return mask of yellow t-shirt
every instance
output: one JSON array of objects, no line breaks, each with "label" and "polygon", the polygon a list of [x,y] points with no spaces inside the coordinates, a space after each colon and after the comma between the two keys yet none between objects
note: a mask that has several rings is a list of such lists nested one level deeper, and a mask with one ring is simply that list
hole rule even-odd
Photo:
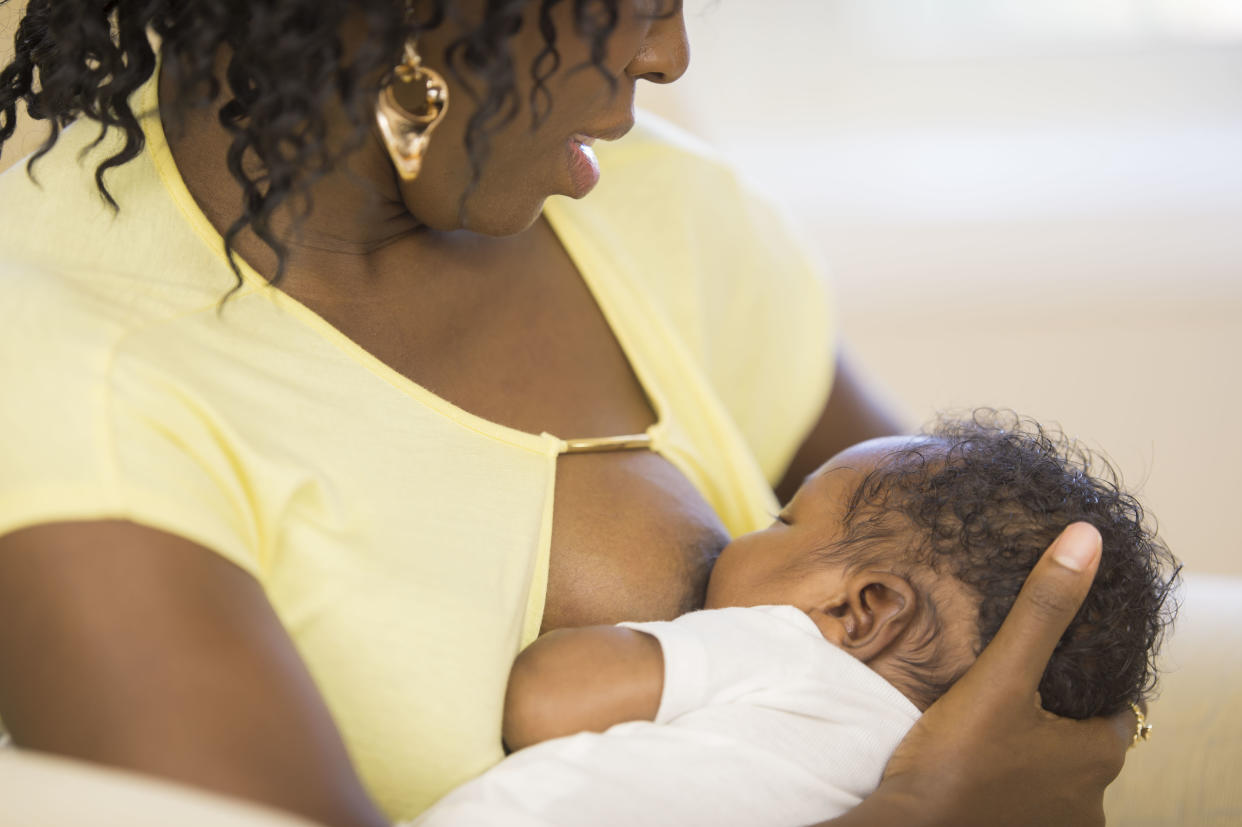
[{"label": "yellow t-shirt", "polygon": [[[37,187],[19,164],[0,180],[0,534],[50,521],[121,517],[175,533],[218,552],[257,578],[316,679],[367,788],[391,818],[408,818],[502,757],[499,730],[507,671],[515,654],[536,636],[543,610],[556,460],[567,436],[518,432],[467,413],[396,373],[248,268],[243,287],[218,314],[218,301],[235,284],[219,237],[196,206],[176,171],[159,123],[153,82],[135,96],[148,141],[144,153],[106,178],[122,209],[114,216],[93,186],[94,167],[121,139],[115,134],[79,161],[97,126],[74,124],[36,168]],[[585,201],[550,200],[545,212],[603,310],[655,407],[654,447],[686,475],[736,534],[765,525],[775,505],[770,488],[823,403],[830,380],[833,331],[823,283],[782,218],[693,140],[646,118],[625,142],[599,149],[604,183]]]}]

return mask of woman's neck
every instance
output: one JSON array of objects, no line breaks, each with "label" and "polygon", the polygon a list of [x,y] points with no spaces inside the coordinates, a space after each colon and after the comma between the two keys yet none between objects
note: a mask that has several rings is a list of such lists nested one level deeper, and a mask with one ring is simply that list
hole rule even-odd
[{"label": "woman's neck", "polygon": [[[288,209],[279,210],[272,218],[272,228],[279,237],[288,239],[287,270],[304,278],[312,273],[331,273],[336,284],[373,275],[372,259],[395,242],[419,236],[422,228],[400,198],[394,171],[378,138],[369,129],[360,148],[348,156],[337,168],[315,181],[309,191],[311,211],[293,228]],[[218,120],[219,100],[178,110],[179,89],[166,71],[159,78],[160,107],[172,156],[187,189],[213,227],[223,236],[241,212],[243,189],[229,172],[226,159],[233,137]],[[277,256],[253,232],[242,232],[233,244],[239,256],[265,277],[271,278],[277,271]],[[350,128],[343,120],[330,126],[329,142],[342,143]],[[217,69],[223,89],[223,63],[218,62]]]}]

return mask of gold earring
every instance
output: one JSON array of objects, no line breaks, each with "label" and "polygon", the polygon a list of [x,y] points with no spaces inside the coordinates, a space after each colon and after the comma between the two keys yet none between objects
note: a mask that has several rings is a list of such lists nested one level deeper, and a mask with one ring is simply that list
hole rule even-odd
[{"label": "gold earring", "polygon": [[403,62],[395,68],[393,80],[380,91],[376,107],[376,118],[382,137],[399,176],[406,181],[412,181],[418,177],[433,132],[443,119],[448,110],[449,100],[448,87],[441,75],[423,65],[412,39],[406,42]]}]

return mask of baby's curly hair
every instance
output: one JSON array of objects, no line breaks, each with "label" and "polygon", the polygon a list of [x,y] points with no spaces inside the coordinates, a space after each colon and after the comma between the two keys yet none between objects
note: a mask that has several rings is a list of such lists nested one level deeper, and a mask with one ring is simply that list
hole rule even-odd
[{"label": "baby's curly hair", "polygon": [[[1121,488],[1120,475],[1108,461],[1060,431],[1010,412],[980,410],[965,418],[942,418],[908,446],[888,455],[860,481],[847,504],[844,541],[835,549],[853,568],[891,561],[896,548],[902,564],[956,578],[978,597],[976,654],[993,639],[1036,561],[1066,526],[1081,520],[1095,525],[1104,540],[1102,556],[1092,589],[1058,644],[1039,687],[1044,709],[1074,719],[1113,714],[1146,697],[1156,686],[1155,656],[1178,607],[1172,596],[1181,567],[1158,537],[1137,500]],[[933,643],[938,627],[932,608],[932,629],[921,652],[905,662],[906,675],[927,704],[943,693],[965,667],[946,680],[935,662],[942,650]]]}]

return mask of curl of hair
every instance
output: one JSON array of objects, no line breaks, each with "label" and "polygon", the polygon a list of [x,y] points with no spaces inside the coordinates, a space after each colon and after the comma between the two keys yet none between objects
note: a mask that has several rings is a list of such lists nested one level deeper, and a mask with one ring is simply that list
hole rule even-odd
[{"label": "curl of hair", "polygon": [[[217,115],[232,136],[226,166],[243,191],[240,215],[225,232],[225,251],[241,286],[233,242],[248,229],[276,253],[278,264],[273,284],[283,276],[287,242],[273,230],[273,217],[280,208],[291,209],[295,226],[311,211],[310,186],[364,141],[377,93],[400,60],[405,40],[441,26],[453,0],[162,0],[30,0],[15,36],[15,58],[0,71],[0,146],[14,134],[18,103],[24,103],[31,118],[49,121],[49,138],[29,161],[28,170],[55,145],[62,128],[82,116],[100,123],[99,143],[111,128],[125,136],[121,148],[100,163],[94,174],[99,191],[114,209],[120,208],[105,183],[108,171],[137,157],[145,147],[143,135],[129,97],[154,74],[157,62],[149,34],[157,36],[164,64],[179,88],[204,94],[179,96],[179,106],[190,107],[194,100],[216,100],[222,90],[214,72],[217,55],[227,47],[226,89]],[[516,90],[518,71],[528,71],[533,83],[529,101],[533,127],[545,118],[553,105],[546,81],[562,67],[551,11],[564,0],[487,0],[479,22],[449,45],[446,56],[452,76],[476,106],[464,139],[473,174],[461,207],[477,184],[494,133],[518,117],[522,109]],[[571,0],[578,32],[588,40],[591,64],[610,78],[604,64],[607,42],[618,21],[618,0]],[[536,21],[545,45],[529,67],[515,67],[509,43],[523,23],[523,12],[533,3],[540,4]],[[343,111],[356,128],[341,146],[329,144],[329,112]],[[346,55],[341,34],[346,17],[362,21],[368,34],[362,46]]]},{"label": "curl of hair", "polygon": [[[1156,655],[1178,609],[1173,596],[1181,567],[1155,533],[1138,501],[1123,489],[1119,473],[1107,460],[1063,433],[1008,411],[980,410],[963,419],[942,419],[924,432],[926,438],[888,455],[860,481],[847,504],[844,541],[831,551],[856,566],[890,563],[896,555],[902,564],[953,576],[978,597],[977,642],[980,650],[993,639],[1038,558],[1067,525],[1081,520],[1092,524],[1102,533],[1103,550],[1094,585],[1058,644],[1039,686],[1043,707],[1059,715],[1082,718],[1115,713],[1148,696],[1157,684]],[[928,692],[942,693],[948,686],[922,669]]]}]

